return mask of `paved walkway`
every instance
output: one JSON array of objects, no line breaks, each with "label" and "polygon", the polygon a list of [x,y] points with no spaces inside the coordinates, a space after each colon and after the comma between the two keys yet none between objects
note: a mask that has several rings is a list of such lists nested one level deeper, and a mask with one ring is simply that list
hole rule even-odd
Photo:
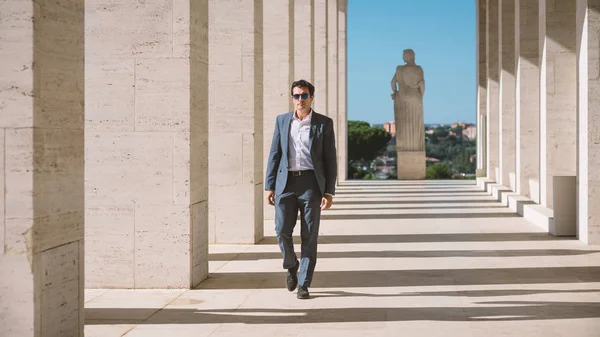
[{"label": "paved walkway", "polygon": [[114,337],[165,336],[191,337],[250,336],[291,336],[298,337],[337,336],[546,336],[600,336],[600,247],[583,245],[574,239],[554,239],[478,190],[472,182],[456,181],[428,181],[424,182],[354,182],[339,188],[334,208],[323,215],[318,262],[310,300],[299,300],[285,289],[285,277],[271,222],[265,224],[266,238],[260,244],[251,246],[217,245],[209,247],[211,277],[196,290],[159,291],[88,290],[86,294],[86,336]]}]

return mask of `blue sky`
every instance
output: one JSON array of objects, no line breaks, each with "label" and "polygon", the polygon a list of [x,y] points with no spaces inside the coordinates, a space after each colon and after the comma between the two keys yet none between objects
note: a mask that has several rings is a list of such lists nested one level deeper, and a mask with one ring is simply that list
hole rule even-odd
[{"label": "blue sky", "polygon": [[402,60],[402,51],[409,48],[415,50],[417,64],[424,68],[426,87],[424,102],[424,123],[450,123],[456,121],[475,122],[476,86],[476,14],[475,1],[471,0],[349,0],[348,19],[348,120],[363,120],[375,125],[393,120],[393,105],[390,82],[397,65],[405,64]]}]

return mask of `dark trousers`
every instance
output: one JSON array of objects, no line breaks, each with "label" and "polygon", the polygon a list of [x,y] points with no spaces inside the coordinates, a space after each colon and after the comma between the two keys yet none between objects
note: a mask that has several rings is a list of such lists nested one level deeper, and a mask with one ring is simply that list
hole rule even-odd
[{"label": "dark trousers", "polygon": [[286,186],[283,193],[275,198],[275,229],[278,241],[283,257],[283,269],[293,268],[297,262],[297,257],[294,250],[293,233],[299,210],[301,221],[301,255],[298,282],[300,286],[310,286],[317,260],[317,243],[321,211],[320,205],[322,197],[315,175],[313,171],[303,171],[301,176],[289,175]]}]

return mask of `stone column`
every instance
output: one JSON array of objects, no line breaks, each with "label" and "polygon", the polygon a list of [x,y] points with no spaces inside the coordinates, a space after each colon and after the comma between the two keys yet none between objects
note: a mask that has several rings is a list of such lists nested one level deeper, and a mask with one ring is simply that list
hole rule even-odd
[{"label": "stone column", "polygon": [[207,277],[207,191],[208,74],[207,57],[207,0],[180,1],[116,2],[106,0],[86,3],[86,167],[86,285],[91,288],[117,287],[122,288],[191,288]]},{"label": "stone column", "polygon": [[[264,192],[263,181],[264,177],[263,162],[263,0],[209,0],[209,136],[209,182],[210,186],[209,199],[209,241],[219,243],[255,243],[263,238],[263,204]],[[284,72],[290,72],[287,63]],[[289,89],[285,87],[286,97]]]},{"label": "stone column", "polygon": [[294,65],[293,80],[304,79],[314,84],[313,73],[314,44],[313,19],[314,0],[293,0],[293,56]]},{"label": "stone column", "polygon": [[[263,146],[263,157],[266,162],[268,158],[277,115],[294,110],[290,93],[290,86],[294,79],[294,68],[297,66],[294,61],[295,56],[294,49],[294,5],[293,0],[275,1],[264,7],[263,44],[264,63],[263,67],[264,77],[264,101],[263,124],[264,135]],[[264,202],[264,220],[274,220],[274,207]],[[310,60],[310,53],[305,52],[298,55],[304,67],[306,59]],[[305,28],[310,26],[310,22],[306,27],[298,27],[304,30],[299,32],[305,38],[307,32]],[[310,35],[307,41],[302,41],[302,43],[310,45]],[[308,11],[310,15],[310,5]]]},{"label": "stone column", "polygon": [[313,78],[314,82],[312,82],[315,87],[315,98],[313,104],[315,111],[324,115],[328,115],[327,80],[328,76],[327,65],[328,67],[328,55],[327,51],[328,45],[327,31],[328,27],[327,22],[327,1],[331,0],[313,0],[314,2],[313,20],[314,28],[314,56],[313,63],[314,71]]},{"label": "stone column", "polygon": [[515,147],[516,141],[516,130],[515,117],[516,101],[515,96],[516,92],[515,81],[516,68],[515,63],[515,0],[501,0],[500,26],[501,54],[500,105],[499,124],[500,122],[499,131],[500,160],[499,169],[500,175],[497,182],[515,191],[516,163]]},{"label": "stone column", "polygon": [[578,32],[577,36],[578,64],[578,211],[578,238],[585,243],[596,245],[600,244],[600,210],[597,206],[600,202],[600,121],[598,114],[600,107],[600,0],[577,0],[577,20]]},{"label": "stone column", "polygon": [[541,87],[540,116],[540,203],[551,209],[553,205],[553,195],[552,176],[575,176],[577,151],[576,138],[576,1],[560,1],[540,0],[540,26],[545,30],[544,35],[540,30],[540,37],[544,43],[541,61],[546,69],[542,68],[542,83],[545,87]]},{"label": "stone column", "polygon": [[347,156],[347,72],[347,12],[348,0],[339,0],[338,3],[338,129],[336,136],[337,142],[338,164],[338,181],[345,181],[347,178],[347,165],[348,161]]},{"label": "stone column", "polygon": [[539,67],[539,0],[517,0],[516,7],[516,41],[517,73],[516,92],[517,96],[516,123],[516,141],[516,170],[517,174],[516,185],[516,192],[539,203],[539,156],[539,78],[540,74]]},{"label": "stone column", "polygon": [[0,163],[0,248],[0,337],[42,336],[83,336],[84,322],[84,103],[84,0],[72,0],[60,2],[0,1]]},{"label": "stone column", "polygon": [[338,65],[338,0],[327,0],[327,103],[327,115],[333,120],[334,132],[336,139],[336,147],[338,144],[338,131],[338,82],[339,78]]},{"label": "stone column", "polygon": [[486,128],[486,124],[485,120],[487,111],[487,57],[486,53],[487,49],[487,0],[477,0],[477,30],[476,34],[477,44],[477,98],[476,106],[477,114],[477,168],[476,175],[479,177],[486,177],[486,148],[485,144]]},{"label": "stone column", "polygon": [[487,163],[486,167],[487,173],[487,177],[498,182],[500,178],[495,175],[499,167],[499,114],[500,100],[499,93],[500,69],[500,42],[499,32],[500,0],[487,0],[487,80],[488,78],[487,87],[486,126],[487,132]]}]

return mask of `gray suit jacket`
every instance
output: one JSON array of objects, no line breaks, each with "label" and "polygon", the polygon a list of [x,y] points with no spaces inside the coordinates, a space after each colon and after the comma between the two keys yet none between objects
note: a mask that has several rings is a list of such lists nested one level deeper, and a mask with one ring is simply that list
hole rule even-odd
[{"label": "gray suit jacket", "polygon": [[[310,142],[310,151],[316,177],[322,196],[326,193],[334,196],[337,174],[337,160],[335,142],[335,138],[332,119],[323,115],[317,113],[313,110],[311,119]],[[277,117],[271,147],[267,164],[265,183],[265,190],[274,190],[276,195],[282,194],[287,183],[288,173],[288,161],[289,137],[291,121],[294,112],[288,112]]]}]

